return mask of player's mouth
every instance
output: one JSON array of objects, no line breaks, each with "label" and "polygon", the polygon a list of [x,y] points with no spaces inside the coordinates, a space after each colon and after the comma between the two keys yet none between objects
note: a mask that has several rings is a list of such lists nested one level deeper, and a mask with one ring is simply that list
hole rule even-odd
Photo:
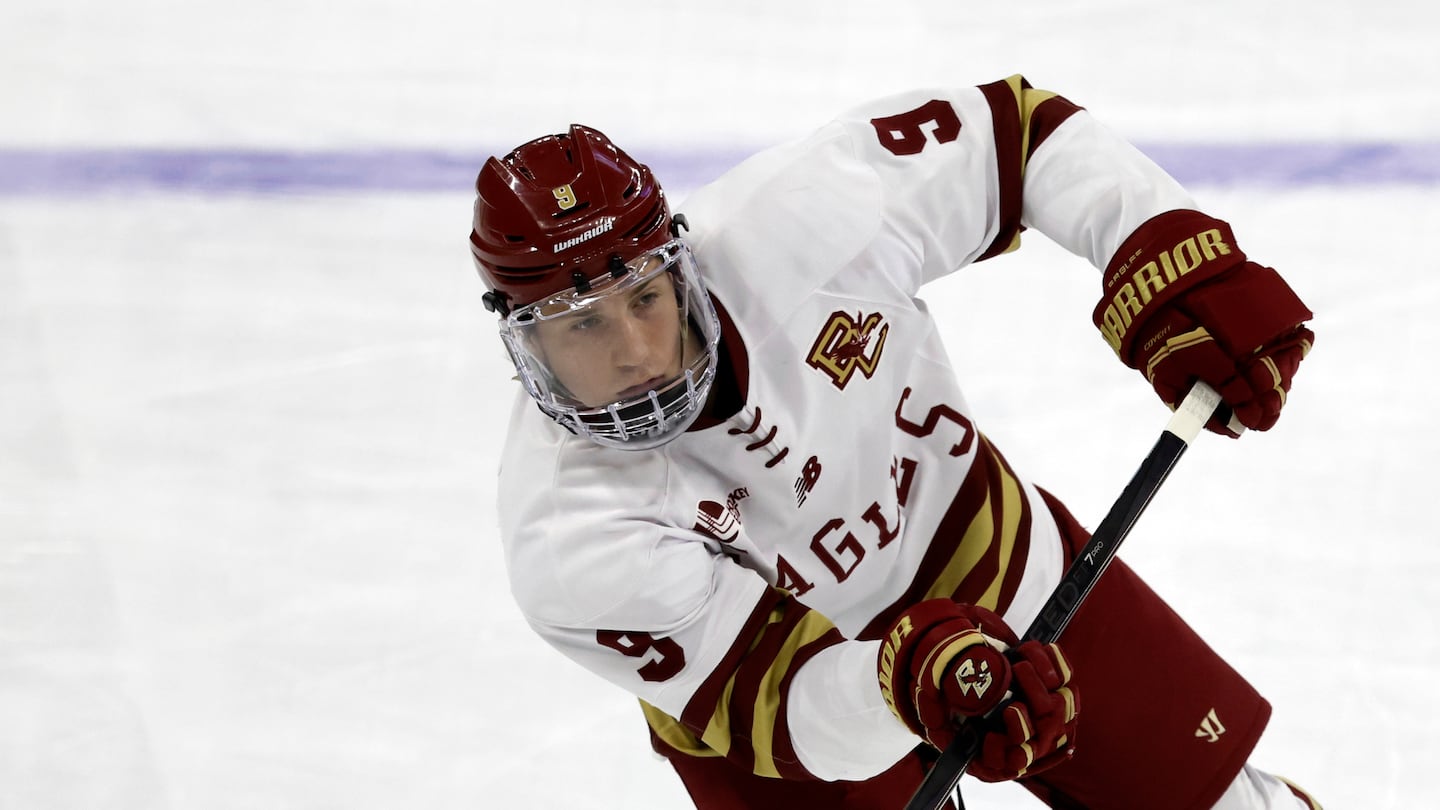
[{"label": "player's mouth", "polygon": [[619,392],[617,396],[618,399],[627,399],[642,396],[648,393],[649,391],[659,387],[664,382],[665,378],[657,375],[639,384],[628,387]]}]

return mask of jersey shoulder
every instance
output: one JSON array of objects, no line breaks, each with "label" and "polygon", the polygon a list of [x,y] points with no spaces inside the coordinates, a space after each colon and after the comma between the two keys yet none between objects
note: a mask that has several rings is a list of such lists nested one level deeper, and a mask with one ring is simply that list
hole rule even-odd
[{"label": "jersey shoulder", "polygon": [[875,174],[863,160],[858,160],[851,141],[852,133],[842,122],[834,121],[803,139],[764,149],[689,196],[679,208],[696,231],[691,240],[702,249],[737,248],[747,246],[766,247],[776,258],[802,250],[822,249],[827,255],[838,256],[854,252],[877,227],[880,189]]}]

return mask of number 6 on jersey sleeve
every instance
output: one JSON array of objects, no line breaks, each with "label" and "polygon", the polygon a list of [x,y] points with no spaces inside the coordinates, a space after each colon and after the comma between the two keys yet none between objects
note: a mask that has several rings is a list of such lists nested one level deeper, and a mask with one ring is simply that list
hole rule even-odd
[{"label": "number 6 on jersey sleeve", "polygon": [[913,110],[890,116],[871,119],[881,146],[896,156],[917,155],[926,147],[928,133],[938,144],[954,141],[959,135],[962,124],[953,106],[946,101],[934,99]]}]

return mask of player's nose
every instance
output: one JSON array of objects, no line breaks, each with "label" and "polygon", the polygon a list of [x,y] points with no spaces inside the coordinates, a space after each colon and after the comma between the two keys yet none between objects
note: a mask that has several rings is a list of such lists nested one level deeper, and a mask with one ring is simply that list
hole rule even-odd
[{"label": "player's nose", "polygon": [[611,335],[611,356],[613,365],[620,370],[643,368],[653,354],[653,348],[650,344],[649,336],[639,319],[626,314],[618,317]]}]

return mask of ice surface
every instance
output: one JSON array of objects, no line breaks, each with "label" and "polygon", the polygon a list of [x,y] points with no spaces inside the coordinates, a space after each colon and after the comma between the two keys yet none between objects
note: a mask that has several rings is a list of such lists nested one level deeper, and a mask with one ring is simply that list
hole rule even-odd
[{"label": "ice surface", "polygon": [[[1440,807],[1434,722],[1440,718],[1440,537],[1429,462],[1440,454],[1432,325],[1440,308],[1440,171],[1439,13],[1432,4],[1214,2],[969,4],[824,2],[645,3],[267,2],[249,4],[21,0],[0,8],[0,533],[0,810],[344,810],[687,806],[678,781],[650,755],[635,702],[552,652],[532,635],[509,600],[494,523],[496,459],[512,386],[464,246],[473,159],[582,120],[679,175],[675,198],[749,150],[802,133],[864,98],[916,85],[981,83],[1019,71],[1075,100],[1192,178],[1202,205],[1231,221],[1249,253],[1281,269],[1316,312],[1317,342],[1278,430],[1232,442],[1206,436],[1187,455],[1129,541],[1124,555],[1274,702],[1276,715],[1253,761],[1311,787],[1331,809]],[[1088,323],[1096,279],[1081,262],[1033,235],[1022,250],[933,285],[930,294],[983,425],[1017,467],[1061,495],[1093,526],[1148,449],[1167,417],[1138,376],[1119,366]],[[283,156],[357,161],[349,180],[296,187],[245,180]],[[1037,807],[1023,792],[966,782],[972,808]],[[396,153],[443,170],[415,188],[392,178]],[[157,154],[198,157],[200,181],[144,164]],[[1209,160],[1256,161],[1252,171],[1203,174]],[[102,173],[138,162],[149,167],[115,181]]]}]

